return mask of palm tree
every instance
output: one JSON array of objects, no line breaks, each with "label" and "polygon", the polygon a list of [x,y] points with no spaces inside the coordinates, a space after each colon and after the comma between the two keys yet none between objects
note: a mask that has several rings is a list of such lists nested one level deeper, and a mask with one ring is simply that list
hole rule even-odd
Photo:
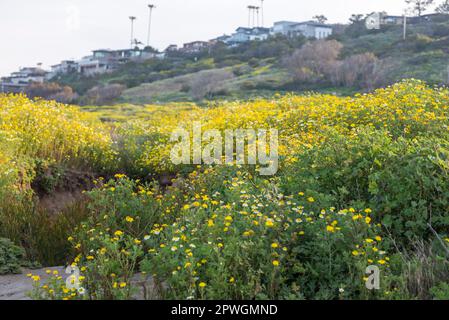
[{"label": "palm tree", "polygon": [[154,8],[156,8],[156,6],[152,4],[150,4],[148,5],[149,11],[149,23],[148,30],[147,45],[149,48],[150,44],[151,29],[152,17],[152,13]]},{"label": "palm tree", "polygon": [[134,22],[137,18],[134,16],[130,16],[129,18],[131,22],[131,39],[130,44],[131,42],[131,48],[133,48],[134,36]]}]

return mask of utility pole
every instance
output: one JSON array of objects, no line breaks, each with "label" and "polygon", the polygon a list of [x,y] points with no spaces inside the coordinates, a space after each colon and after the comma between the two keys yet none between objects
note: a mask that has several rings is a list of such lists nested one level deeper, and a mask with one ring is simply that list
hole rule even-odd
[{"label": "utility pole", "polygon": [[248,8],[248,13],[249,11],[248,18],[248,28],[252,27],[251,26],[251,17],[252,9],[253,7],[249,5],[247,8]]},{"label": "utility pole", "polygon": [[134,22],[137,18],[133,16],[130,16],[129,18],[131,22],[131,39],[130,41],[131,49],[133,49],[134,35]]},{"label": "utility pole", "polygon": [[150,4],[148,5],[149,11],[149,21],[148,32],[147,43],[147,47],[151,46],[150,45],[151,28],[152,20],[152,13],[154,8],[156,8],[156,6],[152,4]]},{"label": "utility pole", "polygon": [[404,14],[403,29],[403,39],[405,42],[407,35],[407,16],[405,12]]},{"label": "utility pole", "polygon": [[403,28],[404,26],[403,33],[403,40],[405,41],[407,36],[408,22],[407,20],[409,15],[413,15],[412,10],[413,9],[407,8],[404,11],[404,15]]},{"label": "utility pole", "polygon": [[260,5],[261,10],[262,26],[263,28],[265,24],[264,21],[264,1],[266,0],[260,0],[261,2],[261,7]]}]

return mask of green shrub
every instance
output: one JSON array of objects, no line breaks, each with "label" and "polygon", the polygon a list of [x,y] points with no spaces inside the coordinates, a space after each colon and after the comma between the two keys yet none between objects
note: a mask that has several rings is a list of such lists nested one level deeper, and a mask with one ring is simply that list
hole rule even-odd
[{"label": "green shrub", "polygon": [[436,300],[449,300],[449,283],[442,283],[432,288],[431,292]]},{"label": "green shrub", "polygon": [[299,161],[285,172],[283,178],[285,190],[290,193],[308,190],[318,194],[324,205],[332,205],[342,208],[350,206],[365,206],[377,211],[376,219],[392,230],[396,238],[404,240],[413,237],[422,238],[429,234],[427,223],[431,222],[434,227],[443,233],[449,226],[449,218],[447,214],[449,202],[449,180],[448,173],[449,145],[446,139],[434,137],[418,137],[412,140],[401,137],[395,140],[388,132],[367,130],[362,130],[352,137],[348,137],[337,134],[330,135],[321,145],[312,148],[297,156]]},{"label": "green shrub", "polygon": [[21,272],[21,267],[25,265],[25,250],[20,247],[15,245],[8,239],[0,238],[0,275],[19,273]]},{"label": "green shrub", "polygon": [[[382,298],[385,292],[372,294],[366,290],[363,278],[367,265],[378,264],[387,277],[389,272],[386,248],[379,234],[379,227],[371,223],[370,210],[365,212],[352,209],[338,211],[333,208],[316,212],[304,210],[304,206],[314,200],[306,195],[282,195],[276,182],[257,178],[249,172],[226,168],[206,169],[206,176],[193,176],[190,186],[195,188],[186,194],[186,203],[175,222],[166,226],[154,226],[145,242],[149,248],[141,270],[154,275],[157,283],[163,283],[161,296],[170,299],[295,299]],[[388,292],[389,283],[384,288]]]}]

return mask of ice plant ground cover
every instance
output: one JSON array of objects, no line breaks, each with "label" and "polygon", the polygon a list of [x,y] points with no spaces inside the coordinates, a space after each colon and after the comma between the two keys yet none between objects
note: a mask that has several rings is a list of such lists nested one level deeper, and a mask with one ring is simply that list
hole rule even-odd
[{"label": "ice plant ground cover", "polygon": [[[275,96],[271,99],[218,104],[206,108],[149,106],[147,116],[127,122],[102,123],[92,114],[48,101],[31,101],[22,96],[0,96],[0,237],[9,239],[26,250],[26,259],[46,265],[66,263],[80,269],[79,288],[73,288],[59,273],[45,282],[30,273],[35,289],[29,294],[36,299],[129,299],[135,294],[131,279],[138,272],[153,279],[158,297],[169,299],[442,299],[449,297],[449,158],[449,89],[429,87],[421,81],[408,80],[371,93],[347,97],[311,94],[304,96]],[[279,133],[279,170],[275,176],[260,176],[259,166],[175,165],[169,160],[174,143],[170,138],[176,128],[191,130],[193,121],[200,121],[204,130],[275,128]],[[37,198],[54,194],[71,185],[72,172],[88,172],[94,179],[88,190],[73,203],[50,214]],[[366,269],[374,265],[380,270],[380,290],[366,289]]]}]

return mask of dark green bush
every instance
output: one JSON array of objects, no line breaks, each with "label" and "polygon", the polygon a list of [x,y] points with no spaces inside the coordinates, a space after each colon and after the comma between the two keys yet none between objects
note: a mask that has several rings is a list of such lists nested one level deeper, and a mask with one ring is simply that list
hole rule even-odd
[{"label": "dark green bush", "polygon": [[287,169],[283,178],[286,192],[312,191],[319,194],[324,206],[334,205],[340,208],[351,206],[371,207],[376,213],[376,218],[393,231],[396,238],[407,239],[411,237],[424,237],[429,234],[428,222],[443,233],[449,229],[449,218],[447,214],[449,207],[449,145],[447,140],[431,137],[420,137],[410,140],[403,138],[393,139],[388,132],[365,130],[350,138],[337,134],[332,135],[321,145],[313,148],[298,156],[299,160],[293,167]]},{"label": "dark green bush", "polygon": [[21,268],[25,263],[25,250],[22,248],[16,245],[8,239],[0,238],[0,275],[21,273]]}]

